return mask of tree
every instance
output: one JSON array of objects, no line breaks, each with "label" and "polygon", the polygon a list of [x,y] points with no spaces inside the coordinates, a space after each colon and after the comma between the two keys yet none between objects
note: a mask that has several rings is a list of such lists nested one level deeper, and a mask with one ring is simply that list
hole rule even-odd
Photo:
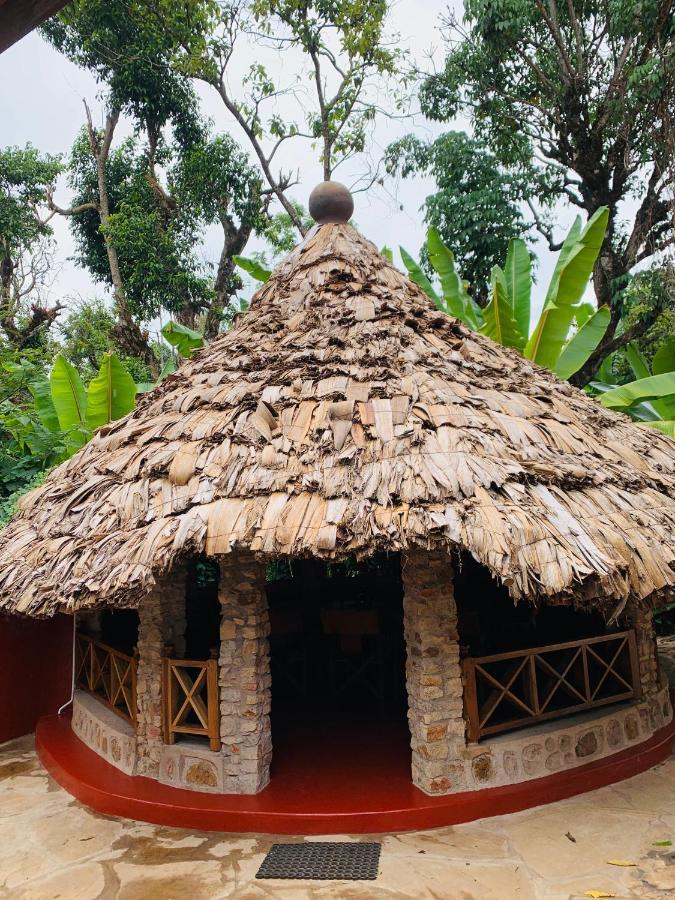
[{"label": "tree", "polygon": [[[575,384],[587,384],[603,358],[650,328],[654,319],[648,315],[628,333],[617,333],[621,315],[620,291],[634,265],[660,253],[675,241],[669,190],[675,152],[672,136],[675,95],[675,25],[672,0],[644,0],[640,2],[585,0],[502,0],[498,3],[466,0],[464,24],[449,18],[449,51],[442,71],[427,78],[421,89],[421,106],[428,117],[446,122],[462,111],[471,114],[475,134],[507,170],[520,171],[535,159],[544,175],[532,201],[549,204],[553,192],[590,214],[602,205],[610,209],[607,234],[592,276],[597,300],[611,309],[611,320],[603,341],[575,377]],[[622,200],[638,195],[638,210],[626,228],[621,223]],[[532,209],[542,233],[556,246],[534,203]]]},{"label": "tree", "polygon": [[415,173],[422,173],[434,176],[437,191],[427,197],[424,204],[424,221],[436,229],[444,243],[450,247],[463,274],[471,286],[472,293],[481,306],[488,301],[481,288],[488,283],[491,269],[505,256],[509,240],[515,235],[522,235],[527,229],[520,207],[531,189],[531,178],[524,179],[502,169],[494,155],[486,151],[481,143],[461,132],[450,132],[433,141],[426,142],[413,135],[408,135],[388,147],[385,156],[387,171],[405,178]]},{"label": "tree", "polygon": [[51,235],[46,206],[51,187],[63,168],[58,158],[41,154],[29,144],[25,148],[7,148],[0,151],[0,332],[16,349],[35,346],[42,341],[61,308],[60,304],[50,307],[40,298],[40,290],[46,280],[51,259],[49,239]]},{"label": "tree", "polygon": [[[162,48],[153,61],[161,70],[167,61],[167,71],[209,84],[217,93],[229,115],[238,124],[258,159],[269,194],[277,199],[301,235],[305,229],[288,192],[298,179],[292,171],[275,170],[278,151],[290,141],[307,140],[320,146],[324,177],[329,180],[340,165],[365,148],[368,131],[379,110],[371,89],[394,74],[401,54],[386,34],[387,0],[352,0],[348,3],[322,0],[140,0],[133,4],[122,4],[122,0],[75,0],[70,15],[77,16],[80,9],[92,11],[102,4],[108,7],[125,6],[124,15],[139,34],[145,30],[152,34],[147,45]],[[242,39],[267,49],[299,52],[303,61],[302,71],[291,71],[285,84],[276,84],[260,59],[250,63],[243,78],[238,72],[231,78],[231,71],[237,63]],[[279,115],[277,100],[297,100],[298,122]],[[109,52],[104,41],[96,40],[94,52],[114,65],[115,52]],[[250,44],[241,51],[250,55]],[[242,88],[235,91],[230,85],[239,84]]]},{"label": "tree", "polygon": [[[665,265],[639,272],[632,277],[622,295],[622,313],[621,328],[628,331],[648,317],[654,319],[654,324],[632,342],[645,359],[650,370],[654,357],[664,345],[675,341],[675,271],[672,266]],[[615,354],[614,369],[620,383],[633,378],[632,370],[621,354]]]},{"label": "tree", "polygon": [[[129,4],[119,0],[76,0],[45,29],[50,40],[76,63],[89,69],[106,86],[108,106],[132,117],[147,140],[141,151],[133,141],[112,152],[107,169],[110,212],[102,227],[88,215],[81,218],[76,226],[84,260],[97,277],[112,281],[119,296],[114,263],[101,265],[102,247],[114,247],[127,304],[135,317],[145,322],[164,308],[188,325],[195,325],[197,317],[204,312],[206,336],[214,337],[240,281],[233,273],[232,257],[242,251],[251,233],[265,227],[268,197],[263,195],[261,178],[230,136],[213,136],[198,114],[196,98],[188,76],[170,65],[175,49],[175,36],[156,23],[153,11],[142,3]],[[216,223],[223,231],[223,243],[213,283],[194,253],[202,229]],[[94,180],[86,153],[79,152],[75,184],[80,199],[85,199]],[[163,185],[161,168],[168,174]],[[165,135],[170,125],[171,139]]]},{"label": "tree", "polygon": [[[226,315],[227,308],[242,284],[235,272],[235,257],[242,253],[253,231],[263,233],[268,226],[267,205],[269,198],[263,196],[261,179],[235,141],[227,135],[212,137],[205,135],[202,140],[194,142],[180,154],[170,174],[172,194],[179,208],[199,227],[219,224],[223,233],[223,241],[213,285],[213,296],[206,311],[203,332],[206,339],[215,338]],[[194,316],[187,320],[181,317],[185,324],[194,325]]]}]

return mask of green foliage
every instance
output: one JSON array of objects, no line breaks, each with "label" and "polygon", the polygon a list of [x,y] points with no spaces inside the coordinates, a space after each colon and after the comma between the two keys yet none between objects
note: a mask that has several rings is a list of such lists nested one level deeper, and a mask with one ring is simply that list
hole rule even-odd
[{"label": "green foliage", "polygon": [[151,377],[148,367],[142,360],[123,354],[115,339],[116,319],[108,305],[101,299],[95,298],[90,300],[82,301],[68,311],[64,319],[59,321],[59,341],[64,357],[77,368],[85,382],[89,382],[99,371],[105,354],[114,350],[136,383],[148,381]]},{"label": "green foliage", "polygon": [[485,150],[481,143],[461,132],[450,132],[428,143],[411,134],[388,147],[385,156],[386,169],[390,174],[399,173],[404,177],[419,173],[431,175],[436,181],[436,192],[426,198],[424,207],[425,222],[435,227],[444,243],[452,246],[456,261],[469,284],[482,286],[488,282],[492,267],[504,258],[510,238],[525,231],[527,227],[521,212],[521,204],[531,193],[535,172],[506,173],[492,153]]},{"label": "green foliage", "polygon": [[[103,228],[96,210],[87,210],[71,219],[71,225],[78,248],[78,262],[89,270],[95,279],[110,285],[112,281],[104,239],[107,234],[117,251],[127,303],[133,315],[142,321],[148,321],[165,309],[176,312],[186,308],[200,311],[210,303],[212,296],[210,281],[196,252],[198,242],[199,224],[190,208],[182,213],[149,176],[147,151],[132,138],[111,151],[106,168],[110,213],[108,221]],[[74,192],[73,205],[89,202],[98,197],[98,179],[95,161],[91,155],[87,133],[84,128],[73,146],[69,164],[69,181]]]},{"label": "green foliage", "polygon": [[169,344],[177,349],[181,356],[189,358],[194,350],[204,346],[204,338],[200,333],[181,324],[170,320],[162,329],[162,334]]},{"label": "green foliage", "polygon": [[576,219],[565,240],[558,257],[552,278],[547,291],[541,316],[525,348],[524,355],[545,367],[553,368],[561,353],[575,319],[601,246],[603,241],[608,219],[608,209],[604,207],[596,211],[582,230],[580,216]]},{"label": "green foliage", "polygon": [[607,221],[607,208],[600,208],[582,229],[580,218],[575,221],[563,245],[545,299],[542,312],[530,335],[530,312],[532,285],[531,265],[526,246],[521,239],[509,241],[504,269],[496,264],[491,270],[488,305],[481,310],[470,295],[456,269],[452,252],[443,243],[435,228],[429,227],[426,249],[429,260],[440,281],[442,291],[440,295],[419,265],[401,248],[402,259],[411,279],[421,287],[441,310],[460,319],[473,331],[480,331],[504,346],[516,348],[525,356],[552,370],[562,378],[569,378],[584,364],[602,339],[611,318],[607,306],[597,310],[582,301],[603,237]]},{"label": "green foliage", "polygon": [[[546,149],[545,168],[556,170],[566,154],[576,154],[580,167],[594,148],[583,144],[592,128],[602,138],[602,150],[608,155],[619,140],[633,159],[646,163],[662,150],[661,111],[673,96],[672,69],[675,53],[672,38],[672,14],[663,14],[663,4],[656,0],[604,3],[573,0],[568,4],[557,4],[556,16],[551,19],[542,5],[526,0],[466,0],[463,27],[451,23],[452,31],[461,39],[451,42],[443,70],[427,79],[421,90],[422,108],[431,119],[446,121],[465,111],[470,111],[477,137],[490,147],[502,163],[529,164],[534,147]],[[553,185],[542,184],[542,190],[546,196]],[[553,184],[562,177],[551,173]],[[623,66],[616,69],[623,50]]]},{"label": "green foliage", "polygon": [[233,257],[235,264],[245,271],[258,282],[264,283],[268,281],[271,275],[271,271],[267,269],[259,262],[255,259],[238,256]]},{"label": "green foliage", "polygon": [[[645,333],[633,339],[633,343],[643,355],[648,366],[652,366],[655,355],[663,345],[669,343],[675,333],[675,275],[670,267],[658,267],[636,273],[629,281],[621,296],[622,309],[621,328],[627,332],[646,319],[653,319],[653,324]],[[633,377],[627,362],[620,354],[616,354],[613,364],[615,379],[620,383]]]},{"label": "green foliage", "polygon": [[99,373],[89,384],[87,393],[86,414],[86,420],[88,427],[92,430],[123,417],[135,407],[136,386],[131,376],[114,353],[108,353],[104,358]]},{"label": "green foliage", "polygon": [[190,141],[198,130],[194,115],[195,96],[189,81],[174,71],[170,64],[176,45],[166,38],[163,29],[157,26],[157,9],[140,2],[126,2],[122,0],[72,0],[59,15],[48,20],[42,27],[42,32],[53,45],[78,65],[90,71],[98,82],[108,86],[110,107],[120,109],[142,124],[156,132],[169,120],[173,122],[180,139]]},{"label": "green foliage", "polygon": [[[446,122],[460,115],[469,115],[475,139],[498,160],[499,170],[517,179],[525,172],[535,171],[528,200],[537,229],[554,242],[544,211],[561,198],[589,214],[603,205],[610,209],[601,263],[595,265],[594,284],[598,305],[608,305],[613,313],[600,345],[572,381],[579,386],[589,382],[602,359],[605,348],[614,347],[626,280],[637,265],[675,244],[668,173],[675,163],[672,117],[675,100],[675,29],[671,4],[656,0],[611,0],[568,0],[564,3],[527,0],[466,0],[462,22],[449,12],[447,23],[447,53],[444,66],[424,81],[420,93],[421,110],[431,119]],[[647,316],[637,331],[649,329],[654,321]],[[628,199],[635,212],[626,217]]]},{"label": "green foliage", "polygon": [[60,158],[42,154],[29,144],[25,148],[11,147],[0,150],[0,255],[13,257],[23,248],[29,247],[39,239],[51,233],[51,229],[36,215],[36,209],[46,203],[48,193],[62,169]]}]

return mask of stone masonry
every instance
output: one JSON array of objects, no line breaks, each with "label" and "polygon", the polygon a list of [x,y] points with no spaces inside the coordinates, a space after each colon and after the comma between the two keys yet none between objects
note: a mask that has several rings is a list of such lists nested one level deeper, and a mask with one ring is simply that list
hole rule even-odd
[{"label": "stone masonry", "polygon": [[172,572],[159,579],[155,589],[142,600],[139,607],[137,686],[137,773],[149,777],[158,777],[163,745],[162,718],[162,658],[166,644],[172,644],[177,653],[184,649],[185,610],[185,572]]},{"label": "stone masonry", "polygon": [[628,620],[627,627],[632,627],[635,631],[637,652],[641,686],[644,698],[654,695],[660,689],[660,680],[656,637],[652,612],[647,603],[635,600],[628,603]]},{"label": "stone masonry", "polygon": [[458,789],[464,775],[462,756],[466,747],[462,681],[459,653],[456,606],[453,591],[453,573],[450,557],[442,552],[425,552],[414,550],[402,559],[402,575],[404,591],[404,628],[407,651],[406,674],[408,697],[408,717],[411,734],[413,784],[429,794],[442,794]]},{"label": "stone masonry", "polygon": [[219,671],[221,714],[221,734],[224,755],[225,793],[253,794],[261,790],[268,784],[272,749],[270,718],[271,698],[271,682],[268,638],[270,629],[266,595],[264,566],[248,553],[232,553],[222,558],[220,564],[221,637]]}]

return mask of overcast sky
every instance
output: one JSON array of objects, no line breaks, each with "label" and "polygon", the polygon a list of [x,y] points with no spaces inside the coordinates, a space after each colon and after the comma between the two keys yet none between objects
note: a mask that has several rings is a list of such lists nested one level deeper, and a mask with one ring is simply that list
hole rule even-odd
[{"label": "overcast sky", "polygon": [[[79,69],[49,46],[38,34],[32,33],[0,56],[0,124],[0,145],[24,145],[29,142],[43,152],[67,153],[83,123],[83,98],[91,104],[97,116],[102,116],[99,87],[88,73]],[[398,183],[386,179],[385,184],[355,195],[355,221],[361,231],[378,246],[404,246],[416,255],[425,236],[421,209],[425,197],[434,189],[429,179],[416,178]],[[441,66],[444,55],[439,18],[448,8],[447,0],[398,0],[393,4],[389,34],[400,34],[400,42],[424,67]],[[58,249],[54,278],[49,299],[74,302],[78,297],[105,296],[104,288],[93,284],[86,271],[77,267],[71,259],[74,249],[66,221],[55,217],[54,226]],[[370,143],[370,157],[377,160],[387,144],[409,131],[428,138],[444,130],[416,117],[405,121],[379,120]],[[322,178],[317,152],[306,143],[289,141],[293,146],[284,164],[300,170],[301,184],[294,190],[295,198],[305,204],[310,190]],[[228,116],[219,97],[205,86],[200,92],[204,113],[213,119],[216,130],[229,132],[245,147],[245,138]],[[283,81],[294,67],[294,59],[271,54],[265,61],[274,77]],[[218,232],[206,234],[202,251],[204,259],[214,262],[220,249]],[[356,160],[336,174],[349,185],[364,171],[364,160]],[[552,269],[552,256],[540,246],[540,282]],[[256,47],[254,57],[244,48],[239,64],[241,73],[260,52]],[[57,201],[66,206],[70,200],[67,186],[62,182],[57,193]],[[120,138],[129,130],[126,122],[119,130]],[[458,122],[453,127],[466,127],[466,123]],[[257,246],[249,243],[248,251]]]}]

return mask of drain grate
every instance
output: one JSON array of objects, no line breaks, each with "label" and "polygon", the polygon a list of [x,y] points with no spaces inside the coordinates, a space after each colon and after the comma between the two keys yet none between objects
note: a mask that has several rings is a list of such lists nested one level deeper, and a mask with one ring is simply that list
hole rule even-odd
[{"label": "drain grate", "polygon": [[308,842],[295,844],[274,844],[268,853],[256,875],[260,879],[347,880],[373,880],[377,878],[381,846],[379,843],[331,842]]}]

